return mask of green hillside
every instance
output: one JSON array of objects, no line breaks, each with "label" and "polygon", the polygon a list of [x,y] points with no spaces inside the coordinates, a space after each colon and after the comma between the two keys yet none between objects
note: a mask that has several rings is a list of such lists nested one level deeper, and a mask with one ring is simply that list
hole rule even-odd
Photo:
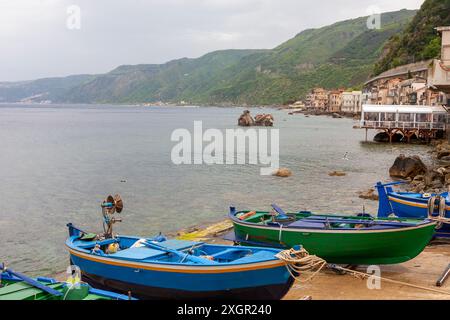
[{"label": "green hillside", "polygon": [[[367,17],[363,17],[340,22],[322,28],[305,30],[290,40],[271,50],[229,50],[213,52],[196,59],[185,58],[158,65],[121,66],[110,72],[81,81],[68,89],[60,90],[53,90],[54,86],[48,88],[46,96],[55,102],[92,103],[140,103],[161,101],[176,103],[182,101],[194,104],[243,104],[262,105],[281,104],[301,98],[314,86],[329,88],[360,86],[369,76],[373,69],[373,65],[380,55],[387,40],[404,30],[414,16],[415,11],[403,10],[382,14],[382,30],[369,30],[366,25]],[[0,83],[0,100],[2,95]],[[27,96],[31,95],[28,89]]]},{"label": "green hillside", "polygon": [[450,0],[426,0],[421,7],[417,14],[403,32],[391,38],[384,48],[384,53],[380,59],[376,64],[374,70],[374,74],[378,74],[387,70],[401,65],[434,58],[439,57],[441,48],[440,43],[440,38],[434,28],[440,26],[450,26]]},{"label": "green hillside", "polygon": [[33,100],[37,101],[50,100],[54,99],[57,96],[62,96],[68,92],[71,89],[93,79],[95,77],[91,75],[75,75],[66,77],[45,78],[36,80],[15,82],[0,82],[0,102],[16,102],[36,96]]}]

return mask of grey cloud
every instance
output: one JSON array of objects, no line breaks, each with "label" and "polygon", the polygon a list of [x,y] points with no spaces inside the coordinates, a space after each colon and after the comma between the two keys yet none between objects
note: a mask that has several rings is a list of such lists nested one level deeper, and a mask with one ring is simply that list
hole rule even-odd
[{"label": "grey cloud", "polygon": [[[106,72],[121,64],[162,63],[172,59],[184,57],[196,57],[211,51],[230,48],[272,48],[307,28],[318,27],[346,19],[366,15],[368,6],[377,6],[383,11],[391,11],[406,8],[418,8],[424,0],[401,0],[395,2],[386,0],[329,0],[319,1],[283,0],[93,0],[0,0],[0,39],[2,46],[0,53],[0,81],[20,80],[51,76],[62,76],[70,74]],[[71,30],[66,29],[67,7],[74,4],[81,8],[81,30]]]}]

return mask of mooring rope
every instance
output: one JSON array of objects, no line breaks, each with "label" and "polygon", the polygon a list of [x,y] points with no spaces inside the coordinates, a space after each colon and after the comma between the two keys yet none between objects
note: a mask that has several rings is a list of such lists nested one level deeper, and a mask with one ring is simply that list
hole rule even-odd
[{"label": "mooring rope", "polygon": [[[285,250],[278,253],[276,257],[284,262],[291,276],[297,281],[304,283],[312,280],[326,265],[329,268],[345,272],[361,280],[371,277],[388,282],[400,285],[414,288],[450,296],[450,292],[445,291],[412,284],[366,273],[353,270],[335,265],[329,264],[323,259],[315,255],[311,255],[303,248],[297,249],[299,250],[293,249]],[[309,271],[313,271],[313,274],[306,279],[301,279],[301,274]]]},{"label": "mooring rope", "polygon": [[338,270],[343,271],[344,271],[351,274],[352,275],[363,280],[369,277],[371,277],[388,282],[400,285],[428,291],[441,294],[450,296],[450,292],[442,290],[431,288],[426,287],[418,285],[411,284],[406,282],[394,280],[386,278],[379,276],[369,274],[338,266],[333,265],[335,266],[332,267]]},{"label": "mooring rope", "polygon": [[[446,218],[446,198],[442,196],[432,196],[428,201],[427,209],[428,213],[428,219],[432,221],[437,222],[436,229],[438,230],[442,228],[443,224],[450,224],[450,218]],[[435,211],[436,207],[436,200],[439,200],[439,204],[437,205],[439,214],[436,216],[433,215]]]},{"label": "mooring rope", "polygon": [[[326,266],[327,262],[321,258],[314,255],[310,255],[303,247],[298,250],[294,249],[294,248],[287,250],[282,251],[277,254],[276,257],[284,262],[288,271],[294,279],[300,282],[307,282],[311,280]],[[314,271],[312,275],[308,278],[304,280],[300,278],[300,274],[307,271]]]}]

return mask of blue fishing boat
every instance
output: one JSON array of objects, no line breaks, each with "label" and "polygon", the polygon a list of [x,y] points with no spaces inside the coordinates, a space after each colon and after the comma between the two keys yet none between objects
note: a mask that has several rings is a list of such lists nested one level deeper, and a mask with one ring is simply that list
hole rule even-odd
[{"label": "blue fishing boat", "polygon": [[130,292],[139,299],[258,299],[262,300],[281,299],[294,283],[284,263],[275,256],[281,250],[269,248],[241,247],[209,244],[198,242],[175,240],[167,240],[162,237],[151,239],[128,236],[116,236],[112,234],[112,224],[120,220],[111,216],[117,209],[122,210],[120,197],[110,197],[101,205],[105,224],[105,233],[97,235],[85,232],[68,223],[69,237],[66,242],[72,264],[80,268],[83,280],[96,287],[123,293]]},{"label": "blue fishing boat", "polygon": [[[392,215],[403,218],[418,218],[420,219],[430,217],[450,218],[450,200],[449,193],[445,192],[440,194],[435,194],[403,192],[394,191],[393,186],[404,184],[404,182],[396,182],[384,184],[378,182],[376,186],[379,197],[379,202],[378,217],[382,218]],[[449,239],[450,235],[450,224],[438,223],[436,229],[435,237],[440,238],[444,237]]]},{"label": "blue fishing boat", "polygon": [[4,264],[0,264],[0,301],[3,300],[137,300],[129,295],[123,295],[112,292],[96,289],[85,283],[80,282],[76,283],[72,282],[60,282],[54,279],[45,277],[39,277],[34,279],[5,267]]}]

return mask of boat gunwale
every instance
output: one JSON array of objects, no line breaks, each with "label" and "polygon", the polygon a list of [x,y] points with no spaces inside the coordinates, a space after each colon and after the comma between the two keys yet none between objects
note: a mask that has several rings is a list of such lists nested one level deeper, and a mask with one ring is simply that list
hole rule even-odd
[{"label": "boat gunwale", "polygon": [[230,262],[232,263],[214,264],[204,264],[206,265],[187,263],[181,265],[177,263],[160,262],[156,261],[148,262],[141,262],[133,260],[127,260],[119,258],[94,255],[85,249],[81,249],[74,245],[69,238],[66,242],[66,246],[70,254],[89,261],[99,263],[103,263],[116,266],[141,269],[153,271],[157,271],[181,273],[224,273],[250,271],[262,269],[267,269],[280,267],[285,265],[284,262],[275,257],[276,252],[277,253],[281,251],[278,249],[253,247],[248,247],[262,251],[273,251],[274,255],[272,259],[268,259],[257,261],[240,263]]},{"label": "boat gunwale", "polygon": [[[428,199],[430,198],[423,198],[421,199],[396,193],[388,193],[388,200],[391,201],[405,205],[410,206],[427,209],[428,207]],[[450,202],[446,200],[446,210],[450,212]]]},{"label": "boat gunwale", "polygon": [[[80,284],[88,287],[88,295],[96,296],[106,298],[110,300],[137,300],[136,298],[110,291],[98,289],[93,287],[87,283],[83,282]],[[55,280],[56,279],[51,278],[37,277],[35,280],[46,285],[58,285],[63,288],[68,285],[64,282]],[[19,283],[23,282],[23,280],[13,275],[5,272],[6,276],[2,273],[0,273],[0,279],[13,283]],[[28,289],[34,288],[30,284]],[[43,289],[35,288],[38,290],[42,290]],[[12,294],[16,292],[14,292],[8,294]]]},{"label": "boat gunwale", "polygon": [[437,223],[428,219],[415,219],[417,220],[421,220],[424,222],[414,226],[408,227],[394,227],[386,229],[370,230],[368,228],[356,229],[318,229],[299,227],[293,227],[281,225],[281,223],[279,227],[274,227],[266,225],[262,225],[252,222],[243,221],[238,219],[236,215],[240,213],[247,212],[245,211],[238,211],[234,213],[229,213],[229,216],[233,223],[243,226],[248,227],[262,229],[266,229],[277,231],[301,233],[321,233],[342,234],[344,233],[353,234],[378,233],[383,234],[389,232],[397,232],[408,231],[418,229],[426,228],[436,224]]}]

